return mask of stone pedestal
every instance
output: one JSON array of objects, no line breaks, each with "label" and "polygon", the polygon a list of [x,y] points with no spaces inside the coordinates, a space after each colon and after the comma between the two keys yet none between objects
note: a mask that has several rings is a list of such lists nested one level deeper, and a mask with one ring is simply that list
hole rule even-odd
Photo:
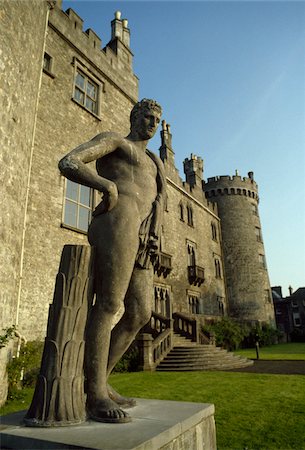
[{"label": "stone pedestal", "polygon": [[52,428],[29,428],[20,425],[24,416],[24,412],[13,414],[2,418],[1,432],[0,437],[3,448],[23,450],[40,449],[38,450],[52,449],[115,450],[216,450],[216,436],[214,418],[214,405],[197,403],[137,399],[137,406],[129,410],[133,422],[122,424],[108,424],[89,421],[77,426]]}]

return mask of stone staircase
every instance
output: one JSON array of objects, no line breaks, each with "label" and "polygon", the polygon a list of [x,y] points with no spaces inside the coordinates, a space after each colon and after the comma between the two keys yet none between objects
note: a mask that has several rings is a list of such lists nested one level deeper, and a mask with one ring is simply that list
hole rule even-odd
[{"label": "stone staircase", "polygon": [[174,332],[173,341],[173,348],[157,367],[156,371],[178,371],[227,370],[231,369],[242,368],[253,365],[253,361],[234,354],[213,345],[204,345],[193,342],[189,339],[182,336]]}]

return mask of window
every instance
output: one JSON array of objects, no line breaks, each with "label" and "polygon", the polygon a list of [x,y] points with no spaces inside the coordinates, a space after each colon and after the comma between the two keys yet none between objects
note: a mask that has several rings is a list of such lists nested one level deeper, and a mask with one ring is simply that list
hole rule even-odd
[{"label": "window", "polygon": [[221,278],[221,265],[219,259],[215,259],[214,263],[215,265],[215,274],[216,278]]},{"label": "window", "polygon": [[217,299],[219,312],[221,315],[224,315],[224,297],[218,296],[217,295]]},{"label": "window", "polygon": [[155,312],[164,316],[165,317],[170,317],[170,287],[168,286],[158,285],[154,285],[154,301],[155,299],[154,312]]},{"label": "window", "polygon": [[293,318],[294,326],[298,327],[301,326],[300,314],[299,313],[295,313],[294,311],[293,316]]},{"label": "window", "polygon": [[194,226],[193,223],[193,211],[192,207],[188,205],[187,208],[187,217],[188,225],[193,227]]},{"label": "window", "polygon": [[258,242],[262,242],[262,240],[261,229],[259,227],[255,227],[255,230],[256,238]]},{"label": "window", "polygon": [[64,225],[83,232],[87,232],[89,224],[91,220],[91,216],[93,207],[93,190],[88,187],[78,184],[69,180],[66,180],[65,200],[64,207],[64,216],[63,223]]},{"label": "window", "polygon": [[184,221],[184,207],[182,202],[179,203],[179,208],[180,220],[183,221]]},{"label": "window", "polygon": [[261,267],[266,268],[266,266],[265,255],[259,254],[259,262],[261,266]]},{"label": "window", "polygon": [[77,67],[76,73],[74,89],[74,93],[73,97],[75,101],[94,114],[98,115],[98,92],[99,86],[90,78],[83,72]]},{"label": "window", "polygon": [[53,78],[54,78],[54,76],[52,72],[53,70],[53,59],[49,54],[45,52],[44,54],[43,65],[43,71],[47,74]]},{"label": "window", "polygon": [[190,294],[192,295],[188,295],[189,313],[192,314],[199,314],[200,312],[199,299],[197,295]]},{"label": "window", "polygon": [[258,209],[256,204],[255,203],[251,203],[251,206],[252,212],[254,215],[258,215]]},{"label": "window", "polygon": [[215,223],[213,222],[211,223],[212,239],[215,241],[217,241],[217,227]]},{"label": "window", "polygon": [[188,266],[195,266],[196,264],[195,246],[195,244],[189,242],[187,243],[188,255]]},{"label": "window", "polygon": [[264,294],[265,292],[265,302],[270,302],[271,304],[271,296],[270,291],[269,289],[265,289]]}]

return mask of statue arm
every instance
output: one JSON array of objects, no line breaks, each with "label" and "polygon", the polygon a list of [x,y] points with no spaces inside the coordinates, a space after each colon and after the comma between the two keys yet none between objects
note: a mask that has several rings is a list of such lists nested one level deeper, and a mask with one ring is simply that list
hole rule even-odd
[{"label": "statue arm", "polygon": [[89,166],[87,164],[100,158],[114,151],[122,144],[123,140],[120,136],[114,133],[101,133],[89,141],[79,146],[74,149],[61,159],[58,165],[59,169],[64,176],[72,181],[79,183],[97,190],[104,194],[102,204],[99,205],[99,213],[105,212],[110,210],[116,205],[118,197],[117,187],[115,183],[105,178],[99,176],[98,173]]}]

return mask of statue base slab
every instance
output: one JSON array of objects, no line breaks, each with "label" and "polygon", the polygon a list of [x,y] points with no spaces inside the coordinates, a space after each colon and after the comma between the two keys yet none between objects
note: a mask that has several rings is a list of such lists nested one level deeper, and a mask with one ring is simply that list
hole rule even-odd
[{"label": "statue base slab", "polygon": [[137,399],[137,405],[127,411],[132,416],[132,422],[124,424],[109,424],[91,421],[87,421],[80,425],[69,427],[39,428],[32,428],[21,426],[25,411],[1,417],[0,437],[2,448],[25,450],[37,449],[41,450],[52,449],[113,450],[171,450],[175,449],[184,450],[216,450],[216,435],[214,417],[214,405],[210,404],[144,399]]}]

